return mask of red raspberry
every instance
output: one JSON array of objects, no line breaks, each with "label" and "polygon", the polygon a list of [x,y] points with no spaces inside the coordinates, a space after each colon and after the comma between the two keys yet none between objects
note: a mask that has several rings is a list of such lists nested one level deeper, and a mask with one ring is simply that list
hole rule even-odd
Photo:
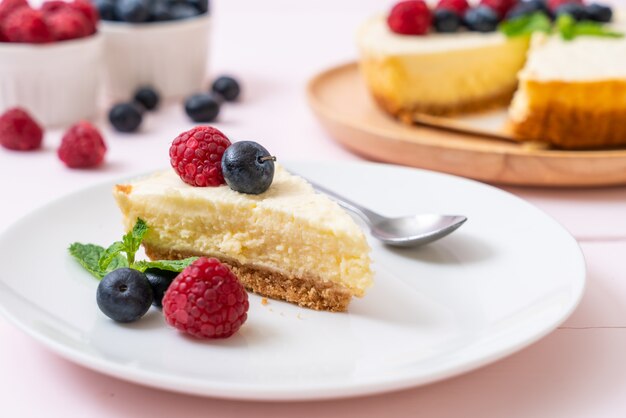
[{"label": "red raspberry", "polygon": [[69,8],[69,3],[63,0],[48,0],[43,3],[40,9],[45,16],[50,15],[48,14],[54,13],[62,9]]},{"label": "red raspberry", "polygon": [[42,12],[28,7],[21,7],[9,15],[3,23],[3,29],[6,36],[10,42],[35,43],[44,43],[53,41],[52,35],[48,27],[45,22]]},{"label": "red raspberry", "polygon": [[6,148],[13,150],[22,151],[34,150],[40,147],[43,139],[43,130],[31,117],[27,112],[20,108],[12,108],[5,112],[0,118],[0,144]]},{"label": "red raspberry", "polygon": [[488,7],[495,11],[501,19],[517,4],[518,0],[480,0],[480,4]]},{"label": "red raspberry", "polygon": [[469,9],[469,4],[467,0],[440,0],[437,5],[435,9],[447,9],[456,12],[460,16],[464,16],[465,12]]},{"label": "red raspberry", "polygon": [[89,0],[75,0],[68,5],[73,9],[80,12],[90,22],[92,30],[90,34],[95,32],[97,24],[100,19],[99,12]]},{"label": "red raspberry", "polygon": [[584,2],[581,0],[548,0],[547,3],[548,4],[548,8],[550,11],[554,12],[560,7],[563,5],[568,4],[578,4],[582,5]]},{"label": "red raspberry", "polygon": [[93,33],[93,27],[83,14],[73,9],[67,7],[58,10],[45,16],[46,22],[55,40],[60,41],[81,38],[88,36]]},{"label": "red raspberry", "polygon": [[0,3],[0,23],[6,19],[11,13],[19,8],[24,7],[28,7],[28,4],[26,0],[2,0]]},{"label": "red raspberry", "polygon": [[162,300],[164,316],[168,324],[197,338],[227,338],[236,332],[247,319],[247,312],[249,307],[248,296],[244,288],[237,278],[226,265],[213,258],[201,257],[179,274],[170,285]]},{"label": "red raspberry", "polygon": [[169,151],[171,165],[185,183],[198,187],[217,186],[225,183],[222,172],[221,161],[224,152],[231,143],[223,133],[213,127],[205,126],[199,126],[182,133],[173,141]]},{"label": "red raspberry", "polygon": [[388,26],[395,33],[407,35],[422,35],[427,33],[431,25],[432,15],[425,2],[421,0],[409,0],[402,1],[394,5],[387,19]]},{"label": "red raspberry", "polygon": [[84,168],[97,166],[102,163],[106,150],[105,142],[97,129],[87,121],[81,121],[74,125],[64,134],[58,153],[59,158],[70,168]]}]

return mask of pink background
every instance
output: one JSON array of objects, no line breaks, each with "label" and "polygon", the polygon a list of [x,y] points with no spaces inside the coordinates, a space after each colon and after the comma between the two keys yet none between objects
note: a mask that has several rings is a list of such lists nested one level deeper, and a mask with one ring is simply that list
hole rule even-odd
[{"label": "pink background", "polygon": [[[536,344],[508,358],[474,372],[433,385],[385,395],[364,398],[310,403],[251,403],[198,398],[141,387],[86,370],[54,355],[0,317],[0,416],[5,417],[128,417],[139,416],[162,417],[270,417],[349,416],[372,417],[386,416],[547,417],[623,417],[626,410],[626,187],[589,190],[552,190],[513,188],[506,189],[532,202],[563,224],[579,241],[588,262],[588,286],[580,307],[563,326]],[[324,68],[356,58],[353,42],[355,28],[367,16],[386,9],[393,2],[370,0],[265,1],[215,0],[211,74],[235,73],[246,89],[242,103],[225,106],[217,126],[233,138],[257,140],[285,160],[352,160],[359,159],[338,146],[319,126],[306,104],[304,87],[308,78]],[[176,134],[191,126],[179,103],[172,103],[147,116],[140,134],[123,135],[112,132],[102,116],[99,122],[109,146],[106,166],[94,171],[66,170],[54,155],[62,131],[48,131],[43,151],[26,155],[0,150],[0,193],[4,198],[0,210],[0,231],[27,212],[60,195],[97,183],[166,166],[168,145]]]}]

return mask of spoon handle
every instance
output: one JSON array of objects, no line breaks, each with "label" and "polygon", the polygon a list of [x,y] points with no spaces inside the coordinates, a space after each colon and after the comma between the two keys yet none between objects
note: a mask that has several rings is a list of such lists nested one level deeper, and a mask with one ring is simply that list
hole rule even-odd
[{"label": "spoon handle", "polygon": [[307,179],[306,180],[311,184],[315,190],[324,194],[330,197],[338,203],[341,207],[354,213],[364,220],[367,224],[371,225],[382,219],[382,216],[339,194]]}]

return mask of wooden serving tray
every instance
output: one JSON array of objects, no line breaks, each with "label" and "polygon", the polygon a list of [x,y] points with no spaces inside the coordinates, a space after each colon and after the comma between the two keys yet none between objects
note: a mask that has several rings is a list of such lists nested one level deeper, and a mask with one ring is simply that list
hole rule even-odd
[{"label": "wooden serving tray", "polygon": [[506,109],[469,116],[449,118],[425,116],[418,119],[418,125],[410,126],[401,123],[379,110],[369,95],[355,63],[350,63],[324,71],[316,76],[308,83],[308,97],[310,105],[322,124],[333,138],[352,151],[369,159],[440,171],[488,182],[513,185],[562,187],[584,187],[626,184],[626,149],[583,151],[569,151],[549,149],[535,143],[519,143],[507,140],[508,136],[504,126],[506,119]]}]

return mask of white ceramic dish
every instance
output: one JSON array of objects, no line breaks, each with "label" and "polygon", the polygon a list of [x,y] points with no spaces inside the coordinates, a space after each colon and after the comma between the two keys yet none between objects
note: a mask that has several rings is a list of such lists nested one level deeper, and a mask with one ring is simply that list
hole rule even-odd
[{"label": "white ceramic dish", "polygon": [[576,307],[585,286],[585,264],[577,243],[562,227],[533,206],[505,192],[476,182],[427,171],[367,163],[298,163],[286,167],[389,215],[416,212],[464,213],[470,220],[453,234],[429,246],[411,250],[391,250],[372,242],[376,284],[363,299],[353,301],[347,314],[312,311],[274,300],[264,307],[260,297],[251,294],[249,320],[235,336],[223,341],[198,341],[185,337],[166,325],[160,313],[153,309],[139,322],[129,325],[115,324],[98,311],[95,301],[96,281],[65,253],[72,241],[93,242],[108,246],[122,234],[121,218],[111,196],[111,184],[99,185],[57,200],[18,221],[0,237],[0,252],[7,261],[0,272],[0,311],[23,330],[60,355],[92,369],[141,384],[198,395],[243,399],[282,400],[334,398],[377,393],[429,383],[480,367],[527,346],[556,328]]},{"label": "white ceramic dish", "polygon": [[96,116],[102,69],[102,35],[99,33],[86,38],[40,45],[28,44],[0,43],[0,113],[9,108],[17,106],[24,108],[45,126],[65,126]]},{"label": "white ceramic dish", "polygon": [[210,14],[205,14],[200,16],[188,19],[153,23],[134,24],[121,22],[101,21],[99,28],[105,38],[106,92],[109,97],[118,100],[128,100],[137,88],[144,85],[154,86],[163,98],[172,98],[183,97],[203,90],[208,67],[210,39]]}]

